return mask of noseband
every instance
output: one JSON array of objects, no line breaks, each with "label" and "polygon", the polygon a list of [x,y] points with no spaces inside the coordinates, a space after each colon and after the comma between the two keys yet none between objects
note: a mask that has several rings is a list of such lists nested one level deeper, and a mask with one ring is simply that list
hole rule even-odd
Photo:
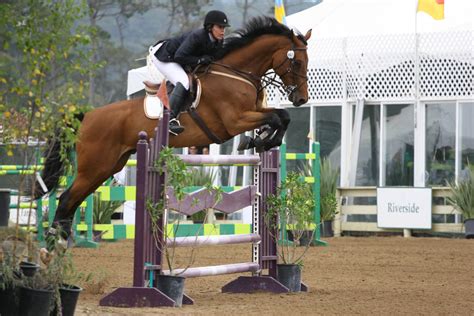
[{"label": "noseband", "polygon": [[[302,83],[306,83],[308,79],[306,75],[301,75],[295,71],[295,51],[306,51],[308,47],[296,47],[293,45],[292,49],[288,51],[285,59],[277,66],[273,68],[273,71],[266,73],[262,78],[262,89],[270,85],[276,86],[282,93],[287,93],[288,97],[295,91],[299,88]],[[283,82],[276,79],[277,74],[281,78],[282,78],[289,74],[293,74],[294,83],[298,77],[305,80],[300,84],[294,85],[285,85]],[[286,69],[283,73],[279,74],[276,72],[285,65],[286,63],[287,65]]]}]

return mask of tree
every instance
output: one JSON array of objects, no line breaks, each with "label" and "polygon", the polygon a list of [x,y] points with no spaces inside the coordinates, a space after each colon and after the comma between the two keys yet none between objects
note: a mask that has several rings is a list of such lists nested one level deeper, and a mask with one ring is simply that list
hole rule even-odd
[{"label": "tree", "polygon": [[[95,36],[92,37],[91,48],[93,52],[91,57],[93,62],[97,62],[102,61],[103,68],[101,72],[90,71],[89,76],[89,103],[93,105],[98,104],[105,104],[123,98],[125,89],[123,85],[124,80],[123,76],[126,76],[132,54],[124,45],[125,37],[124,39],[123,30],[127,24],[128,19],[137,14],[142,14],[148,11],[152,6],[152,0],[141,1],[123,0],[87,0],[89,22]],[[99,24],[100,21],[109,18],[115,22],[119,36],[119,44],[118,48],[110,39],[110,34],[105,31]],[[114,74],[115,78],[111,79],[109,74]],[[100,99],[96,98],[100,95]]]},{"label": "tree", "polygon": [[[21,142],[25,148],[31,140],[44,140],[59,137],[64,144],[62,148],[62,159],[67,160],[66,151],[75,141],[76,135],[75,130],[80,124],[77,115],[88,108],[86,102],[89,71],[98,68],[96,64],[90,62],[90,28],[78,24],[78,20],[85,16],[86,6],[74,0],[55,1],[51,0],[18,0],[2,4],[0,11],[0,19],[3,23],[0,27],[1,48],[0,55],[0,112],[3,113],[0,123],[4,127],[3,136],[5,144],[12,141]],[[33,164],[33,157],[22,157],[22,163]],[[26,156],[28,151],[24,150]]]},{"label": "tree", "polygon": [[203,13],[202,8],[212,4],[212,0],[157,0],[157,7],[162,8],[168,11],[170,20],[166,33],[168,36],[174,33],[181,33],[202,25],[203,19]]}]

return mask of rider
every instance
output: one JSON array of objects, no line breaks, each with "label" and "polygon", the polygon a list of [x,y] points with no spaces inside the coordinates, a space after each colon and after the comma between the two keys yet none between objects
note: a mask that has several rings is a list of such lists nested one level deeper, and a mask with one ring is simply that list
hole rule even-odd
[{"label": "rider", "polygon": [[175,87],[170,97],[169,102],[171,108],[169,129],[172,134],[176,135],[184,131],[184,127],[182,127],[176,117],[182,110],[189,93],[189,83],[186,71],[190,72],[198,65],[209,65],[213,60],[214,56],[222,46],[225,28],[229,26],[227,16],[223,11],[213,10],[207,13],[204,20],[204,27],[197,29],[174,38],[162,40],[150,48],[150,56],[154,66],[165,76],[165,78],[175,85]]}]

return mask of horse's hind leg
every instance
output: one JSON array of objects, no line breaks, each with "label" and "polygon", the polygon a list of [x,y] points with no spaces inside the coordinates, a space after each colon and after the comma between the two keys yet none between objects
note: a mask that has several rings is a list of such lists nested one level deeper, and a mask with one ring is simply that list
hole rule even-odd
[{"label": "horse's hind leg", "polygon": [[83,161],[78,155],[78,174],[72,185],[64,192],[60,196],[58,208],[56,211],[53,227],[60,227],[64,234],[61,236],[67,239],[71,233],[72,221],[76,210],[85,198],[94,191],[106,180],[115,173],[121,170],[127,161],[131,153],[130,151],[123,154],[116,159],[108,155],[102,159],[102,165],[107,161],[111,162],[105,165],[111,167],[94,168],[84,165]]},{"label": "horse's hind leg", "polygon": [[65,239],[70,236],[71,232],[73,218],[76,210],[82,202],[82,201],[108,178],[108,174],[104,173],[98,174],[94,173],[92,169],[87,172],[78,172],[78,174],[72,185],[65,191],[61,194],[55,216],[53,226],[55,228],[60,227],[62,233],[62,237]]}]

